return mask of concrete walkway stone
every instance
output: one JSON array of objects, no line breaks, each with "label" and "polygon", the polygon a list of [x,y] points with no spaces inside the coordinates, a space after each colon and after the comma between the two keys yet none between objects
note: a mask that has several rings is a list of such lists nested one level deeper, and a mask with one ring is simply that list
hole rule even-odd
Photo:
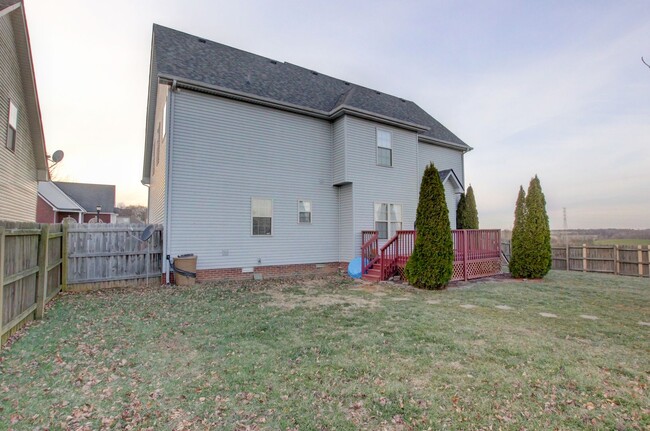
[{"label": "concrete walkway stone", "polygon": [[582,315],[578,316],[584,319],[591,320],[598,320],[598,318],[597,316],[589,315]]},{"label": "concrete walkway stone", "polygon": [[459,306],[466,309],[473,309],[477,307],[476,305],[470,304],[463,304]]},{"label": "concrete walkway stone", "polygon": [[650,326],[650,322],[646,322],[640,321],[637,323],[642,326]]},{"label": "concrete walkway stone", "polygon": [[509,306],[505,305],[498,305],[494,307],[501,310],[512,310],[513,308]]},{"label": "concrete walkway stone", "polygon": [[557,315],[550,313],[543,312],[539,313],[541,316],[551,318],[555,318],[559,317]]}]

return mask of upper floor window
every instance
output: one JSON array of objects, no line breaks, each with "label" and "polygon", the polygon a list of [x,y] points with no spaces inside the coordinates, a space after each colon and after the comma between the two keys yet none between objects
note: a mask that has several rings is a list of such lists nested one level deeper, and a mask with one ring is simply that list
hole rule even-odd
[{"label": "upper floor window", "polygon": [[273,199],[259,198],[251,198],[251,205],[252,227],[252,235],[256,236],[260,235],[264,236],[268,236],[272,235]]},{"label": "upper floor window", "polygon": [[376,133],[377,147],[377,165],[391,167],[392,165],[392,138],[391,133],[386,131],[377,129]]},{"label": "upper floor window", "polygon": [[18,110],[16,106],[9,100],[9,113],[8,120],[7,137],[6,146],[10,151],[15,151],[17,128]]},{"label": "upper floor window", "polygon": [[388,239],[395,235],[397,231],[402,229],[402,204],[376,203],[374,205],[374,214],[375,230],[377,230],[379,239]]},{"label": "upper floor window", "polygon": [[312,206],[311,201],[305,200],[298,200],[298,223],[312,223]]}]

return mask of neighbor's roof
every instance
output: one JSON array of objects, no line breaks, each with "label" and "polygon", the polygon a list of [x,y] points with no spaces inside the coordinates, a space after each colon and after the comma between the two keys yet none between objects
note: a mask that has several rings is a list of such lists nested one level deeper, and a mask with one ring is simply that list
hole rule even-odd
[{"label": "neighbor's roof", "polygon": [[20,77],[22,78],[29,128],[31,133],[33,150],[36,163],[37,175],[38,180],[49,180],[49,170],[39,102],[31,52],[28,28],[23,3],[18,0],[0,0],[0,17],[9,19],[12,25],[15,46],[9,48],[14,48],[18,59]]},{"label": "neighbor's roof", "polygon": [[101,213],[113,213],[115,206],[115,185],[107,185],[80,183],[54,182],[55,185],[71,198],[82,206],[86,212],[95,213],[97,204],[102,206]]},{"label": "neighbor's roof", "polygon": [[21,2],[20,0],[0,0],[0,11],[15,5]]},{"label": "neighbor's roof", "polygon": [[81,205],[76,202],[65,193],[52,182],[46,181],[41,181],[38,185],[38,194],[53,207],[56,211],[75,212],[83,212],[86,210]]},{"label": "neighbor's roof", "polygon": [[162,26],[154,24],[153,30],[148,113],[147,146],[153,138],[153,119],[157,84],[160,78],[199,88],[211,89],[224,94],[296,110],[324,118],[335,118],[345,112],[373,118],[416,130],[425,138],[466,151],[471,148],[416,104],[406,100],[329,76],[285,62],[280,62]]}]

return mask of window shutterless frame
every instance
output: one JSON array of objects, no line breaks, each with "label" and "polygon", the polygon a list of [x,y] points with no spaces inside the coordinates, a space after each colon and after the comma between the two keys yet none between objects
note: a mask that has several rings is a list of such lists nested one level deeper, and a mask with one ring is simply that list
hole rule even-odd
[{"label": "window shutterless frame", "polygon": [[393,166],[392,141],[392,136],[391,132],[377,128],[376,131],[376,161],[378,166],[391,167]]},{"label": "window shutterless frame", "polygon": [[379,235],[379,239],[388,239],[395,235],[397,231],[402,229],[402,204],[398,204],[382,202],[375,202],[373,210],[374,226]]},{"label": "window shutterless frame", "polygon": [[311,224],[313,219],[312,217],[313,209],[311,200],[301,199],[297,200],[298,218],[298,224]]},{"label": "window shutterless frame", "polygon": [[6,146],[10,151],[15,152],[17,136],[18,109],[13,103],[11,99],[9,99],[9,103],[7,127]]},{"label": "window shutterless frame", "polygon": [[273,199],[269,198],[251,197],[251,236],[273,236]]}]

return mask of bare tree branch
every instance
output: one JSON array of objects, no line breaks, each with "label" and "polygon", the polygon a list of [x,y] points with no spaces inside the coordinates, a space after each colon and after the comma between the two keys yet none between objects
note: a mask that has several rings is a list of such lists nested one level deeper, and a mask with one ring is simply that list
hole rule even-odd
[{"label": "bare tree branch", "polygon": [[641,57],[642,62],[649,68],[650,68],[650,64],[649,64],[645,61],[643,57]]}]

